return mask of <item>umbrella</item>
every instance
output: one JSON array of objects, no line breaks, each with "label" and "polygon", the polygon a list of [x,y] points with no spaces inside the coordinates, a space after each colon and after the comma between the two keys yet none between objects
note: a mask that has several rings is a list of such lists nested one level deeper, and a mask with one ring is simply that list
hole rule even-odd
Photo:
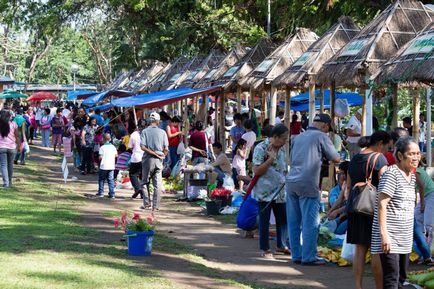
[{"label": "umbrella", "polygon": [[0,93],[0,99],[5,99],[22,98],[27,98],[28,96],[24,94],[18,92],[10,89],[7,89]]},{"label": "umbrella", "polygon": [[27,101],[34,101],[51,100],[56,100],[59,98],[53,94],[49,92],[38,92],[36,93],[35,93],[28,98]]}]

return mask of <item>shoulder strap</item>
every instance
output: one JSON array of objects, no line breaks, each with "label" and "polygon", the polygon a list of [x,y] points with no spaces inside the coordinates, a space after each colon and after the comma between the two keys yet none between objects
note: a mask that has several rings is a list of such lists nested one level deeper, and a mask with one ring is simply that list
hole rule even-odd
[{"label": "shoulder strap", "polygon": [[[372,153],[369,157],[366,166],[366,175],[367,181],[371,181],[373,173],[377,160],[380,155],[380,153]],[[369,172],[369,166],[370,160],[373,155],[375,155],[372,166],[370,173]]]}]

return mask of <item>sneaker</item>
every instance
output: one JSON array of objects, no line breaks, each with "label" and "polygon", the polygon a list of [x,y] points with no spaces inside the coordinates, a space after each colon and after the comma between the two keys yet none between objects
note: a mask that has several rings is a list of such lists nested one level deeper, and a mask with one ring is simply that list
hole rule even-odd
[{"label": "sneaker", "polygon": [[114,200],[115,198],[115,196],[110,196],[108,197],[110,200]]},{"label": "sneaker", "polygon": [[105,196],[102,194],[96,194],[95,196],[98,198],[102,198]]},{"label": "sneaker", "polygon": [[139,207],[141,208],[140,209],[144,210],[148,210],[151,209],[151,205],[143,205]]}]

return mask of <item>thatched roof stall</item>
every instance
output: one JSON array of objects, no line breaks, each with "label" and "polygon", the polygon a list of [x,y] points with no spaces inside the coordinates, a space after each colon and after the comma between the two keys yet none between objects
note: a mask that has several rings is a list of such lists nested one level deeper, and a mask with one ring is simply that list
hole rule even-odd
[{"label": "thatched roof stall", "polygon": [[134,70],[130,70],[120,74],[108,85],[107,86],[105,90],[115,90],[121,87],[127,83],[128,83],[129,80],[131,76],[132,76],[136,73],[135,72]]},{"label": "thatched roof stall", "polygon": [[368,135],[372,134],[372,91],[368,85],[380,67],[384,63],[419,32],[433,20],[434,12],[423,5],[421,2],[412,0],[399,0],[390,5],[377,17],[369,24],[351,41],[326,63],[318,74],[318,81],[323,84],[331,84],[333,92],[335,86],[354,88],[367,88],[365,103],[363,111],[363,133]]},{"label": "thatched roof stall", "polygon": [[151,81],[149,92],[154,92],[162,90],[162,86],[167,83],[170,83],[172,78],[176,79],[183,73],[179,72],[188,64],[190,60],[187,58],[183,56],[181,56],[169,64],[159,76],[159,77]]},{"label": "thatched roof stall", "polygon": [[184,88],[191,88],[205,76],[212,68],[220,63],[225,58],[226,54],[220,49],[211,49],[209,54],[198,67],[190,71],[184,80],[177,85],[177,87]]},{"label": "thatched roof stall", "polygon": [[398,82],[408,84],[416,84],[418,81],[424,83],[430,86],[434,86],[434,20],[416,37],[400,49],[396,55],[380,68],[381,70],[376,78],[377,83],[394,83]]},{"label": "thatched roof stall", "polygon": [[319,37],[311,30],[304,28],[298,28],[296,33],[286,38],[286,40],[268,56],[247,76],[239,81],[239,83],[243,88],[248,89],[251,87],[256,90],[267,84],[270,84],[275,78],[281,74],[305,52]]},{"label": "thatched roof stall", "polygon": [[[312,121],[315,110],[315,93],[314,95],[315,87],[316,75],[322,65],[334,55],[353,38],[356,34],[360,32],[360,28],[356,25],[350,17],[342,16],[335,25],[334,25],[312,45],[308,49],[305,53],[281,75],[273,81],[273,86],[280,87],[287,87],[285,114],[286,121],[290,123],[290,89],[296,88],[307,89],[313,94],[310,95],[309,118]],[[322,111],[324,106],[322,104]]]},{"label": "thatched roof stall", "polygon": [[160,90],[165,90],[177,88],[179,84],[183,81],[189,76],[191,72],[197,69],[198,69],[205,58],[203,55],[196,55],[190,60],[182,67],[173,74],[170,78],[166,78],[166,79],[162,84],[161,83]]},{"label": "thatched roof stall", "polygon": [[149,88],[152,80],[159,75],[164,69],[168,65],[159,61],[155,61],[152,66],[146,69],[146,71],[136,78],[134,82],[135,82],[135,86],[132,91],[135,93],[141,93],[146,92]]},{"label": "thatched roof stall", "polygon": [[247,52],[246,48],[238,44],[224,57],[225,58],[209,70],[205,76],[195,85],[195,88],[204,88],[214,86],[218,81],[225,73],[245,56]]},{"label": "thatched roof stall", "polygon": [[[271,83],[299,58],[312,44],[318,40],[318,36],[310,30],[305,28],[298,28],[294,34],[286,38],[284,42],[263,61],[247,76],[239,81],[239,85],[245,89],[249,88],[252,90],[262,90],[262,92],[270,89],[271,100],[270,105],[270,109],[268,116],[271,125],[274,125],[276,116],[277,104],[277,87],[271,87]],[[262,111],[266,112],[267,110],[265,98],[262,94]],[[264,112],[261,118],[265,118]]]},{"label": "thatched roof stall", "polygon": [[[421,33],[398,51],[396,55],[383,65],[375,80],[380,85],[385,83],[390,84],[396,91],[399,85],[409,86],[416,88],[420,87],[420,82],[428,86],[426,105],[427,109],[431,107],[432,90],[431,88],[434,84],[434,21],[432,21]],[[431,124],[432,118],[431,113],[431,109],[426,110],[427,123],[426,131],[428,132],[426,136],[427,150],[427,154],[426,158],[428,166],[432,166],[432,155],[431,140]],[[417,92],[414,99],[413,118],[413,135],[417,140],[419,124],[419,109],[420,98]],[[397,117],[394,112],[393,121],[396,126]],[[393,102],[397,105],[398,99],[394,96]],[[397,108],[393,111],[397,113]]]},{"label": "thatched roof stall", "polygon": [[227,70],[222,76],[214,81],[214,85],[222,85],[225,91],[235,91],[239,80],[243,78],[262,62],[277,46],[267,37],[259,40],[257,44],[250,50],[247,53],[243,58],[234,65]]},{"label": "thatched roof stall", "polygon": [[356,25],[350,17],[342,16],[332,27],[313,44],[309,47],[305,53],[282,74],[273,81],[273,85],[280,87],[288,86],[296,88],[308,88],[310,81],[309,77],[316,75],[322,65],[339,51],[344,46],[358,33],[360,32],[360,28]]}]

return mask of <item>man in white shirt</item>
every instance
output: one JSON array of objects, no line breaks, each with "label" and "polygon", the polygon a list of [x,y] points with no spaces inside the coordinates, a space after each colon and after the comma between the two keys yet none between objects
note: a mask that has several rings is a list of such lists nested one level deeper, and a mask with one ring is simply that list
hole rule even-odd
[{"label": "man in white shirt", "polygon": [[350,119],[347,125],[347,129],[346,133],[347,137],[347,145],[350,156],[350,159],[355,155],[359,153],[360,151],[360,147],[358,146],[358,142],[361,136],[362,127],[361,123],[362,115],[362,109],[360,108]]},{"label": "man in white shirt", "polygon": [[140,176],[142,172],[142,160],[144,152],[141,148],[141,140],[140,133],[135,124],[129,124],[128,131],[130,135],[129,143],[128,148],[132,149],[132,154],[129,167],[129,175],[131,183],[134,189],[134,193],[131,198],[136,198],[139,194],[143,199],[143,185],[140,179]]},{"label": "man in white shirt", "polygon": [[104,197],[104,183],[106,179],[109,187],[109,199],[115,199],[114,184],[114,177],[115,163],[117,155],[117,151],[115,147],[110,143],[111,137],[109,133],[105,133],[104,136],[104,145],[101,146],[99,150],[100,165],[98,182],[99,184],[98,192],[96,196],[101,198]]}]

